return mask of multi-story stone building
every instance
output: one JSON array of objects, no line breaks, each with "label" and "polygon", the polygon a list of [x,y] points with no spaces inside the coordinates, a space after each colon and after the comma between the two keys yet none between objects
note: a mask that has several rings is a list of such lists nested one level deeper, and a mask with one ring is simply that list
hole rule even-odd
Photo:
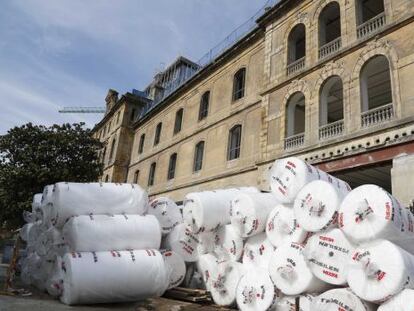
[{"label": "multi-story stone building", "polygon": [[414,3],[409,0],[282,0],[265,10],[250,29],[231,46],[219,53],[206,64],[194,63],[182,57],[156,77],[144,92],[127,93],[119,99],[114,91],[109,91],[107,98],[107,112],[104,118],[95,128],[95,135],[108,144],[101,154],[105,165],[103,179],[115,182],[137,182],[148,189],[151,196],[168,195],[179,202],[187,192],[242,185],[254,185],[268,190],[267,171],[275,159],[290,156],[298,156],[323,169],[348,181],[354,186],[365,183],[379,184],[396,195],[407,206],[414,197],[411,185],[414,181],[414,79],[414,39]]}]

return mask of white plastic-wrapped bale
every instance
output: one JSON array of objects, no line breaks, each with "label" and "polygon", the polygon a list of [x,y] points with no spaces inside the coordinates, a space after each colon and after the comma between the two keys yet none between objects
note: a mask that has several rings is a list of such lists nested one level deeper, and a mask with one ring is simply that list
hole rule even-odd
[{"label": "white plastic-wrapped bale", "polygon": [[180,255],[174,252],[167,250],[166,252],[165,250],[160,252],[163,256],[167,267],[170,271],[169,272],[170,279],[169,277],[169,284],[168,289],[174,288],[180,285],[183,281],[185,277],[186,273],[186,266],[184,261]]},{"label": "white plastic-wrapped bale", "polygon": [[23,241],[28,242],[29,240],[29,233],[32,228],[34,225],[34,223],[26,223],[20,230],[20,237],[21,237]]},{"label": "white plastic-wrapped bale", "polygon": [[380,239],[385,239],[389,240],[408,251],[414,254],[414,217],[408,209],[403,208],[397,200],[385,190],[375,185],[363,185],[353,190],[346,196],[341,205],[338,220],[339,226],[351,240],[357,243],[364,243]]},{"label": "white plastic-wrapped bale", "polygon": [[208,253],[210,254],[207,254],[201,255],[197,263],[197,267],[199,272],[201,273],[203,281],[207,290],[211,292],[212,283],[214,279],[215,281],[217,274],[218,276],[218,261],[216,257],[212,254]]},{"label": "white plastic-wrapped bale", "polygon": [[54,258],[55,254],[53,254],[55,251],[55,247],[64,244],[64,243],[61,232],[54,227],[52,225],[50,228],[45,231],[42,232],[39,237],[35,244],[36,250],[37,253],[41,256],[47,256],[49,260]]},{"label": "white plastic-wrapped bale", "polygon": [[169,285],[169,277],[163,257],[158,250],[132,250],[130,251],[117,251],[78,253],[66,254],[63,258],[63,265],[64,269],[63,280],[63,290],[59,300],[68,305],[135,301],[148,298],[161,296],[165,291]]},{"label": "white plastic-wrapped bale", "polygon": [[161,241],[161,229],[158,221],[156,217],[152,215],[141,216],[139,215],[116,215],[112,216],[106,215],[80,215],[82,216],[73,217],[63,226],[62,233],[64,242],[69,246],[72,251],[82,252],[114,250],[139,249],[159,249]]},{"label": "white plastic-wrapped bale", "polygon": [[215,240],[217,232],[215,231],[209,231],[207,232],[201,232],[197,234],[197,235],[199,242],[197,252],[198,250],[199,255],[204,254],[206,254],[214,251],[215,245]]},{"label": "white plastic-wrapped bale", "polygon": [[299,192],[294,202],[294,210],[296,218],[301,227],[310,232],[317,232],[326,230],[333,227],[337,226],[338,211],[344,198],[349,191],[347,189],[337,188],[338,184],[320,180],[316,180],[305,185]]},{"label": "white plastic-wrapped bale", "polygon": [[288,244],[285,244],[275,250],[270,260],[269,269],[270,276],[277,288],[281,290],[283,294],[290,295],[297,295],[305,293],[321,292],[328,289],[329,285],[316,278],[312,273],[307,264],[307,262],[303,254],[304,248],[303,244],[292,243]]},{"label": "white plastic-wrapped bale", "polygon": [[335,285],[346,285],[347,283],[348,265],[354,250],[356,246],[349,241],[343,232],[340,229],[336,228],[324,232],[318,233],[309,238],[306,245],[304,254],[308,262],[308,265],[316,277],[325,282]]},{"label": "white plastic-wrapped bale", "polygon": [[276,160],[270,172],[270,183],[272,191],[280,202],[285,203],[293,203],[299,191],[308,183],[315,180],[322,180],[327,181],[335,185],[341,189],[350,189],[349,185],[345,182],[334,177],[306,163],[305,161],[295,157],[291,157],[283,159]]},{"label": "white plastic-wrapped bale", "polygon": [[183,212],[184,220],[191,228],[192,232],[197,233],[207,231],[215,231],[219,226],[229,224],[230,222],[230,216],[231,200],[237,195],[242,192],[257,192],[257,188],[232,188],[230,189],[216,190],[190,193],[185,196]]},{"label": "white plastic-wrapped bale", "polygon": [[199,257],[198,248],[200,243],[197,234],[194,234],[190,229],[187,224],[184,223],[177,226],[168,234],[164,240],[163,248],[173,251],[177,253],[187,262],[193,262],[197,261]]},{"label": "white plastic-wrapped bale", "polygon": [[278,299],[272,311],[294,311],[298,310],[299,311],[314,311],[311,307],[312,302],[315,297],[315,295],[311,294],[303,294],[305,295],[293,296],[283,296]]},{"label": "white plastic-wrapped bale", "polygon": [[64,270],[63,261],[61,256],[56,256],[51,274],[46,282],[46,289],[49,295],[53,297],[57,297],[62,294],[63,288],[63,278]]},{"label": "white plastic-wrapped bale", "polygon": [[243,311],[248,311],[271,310],[277,299],[276,294],[277,290],[271,279],[267,270],[260,268],[252,268],[247,271],[247,273],[242,276],[237,286],[236,293],[236,299],[239,309]]},{"label": "white plastic-wrapped bale", "polygon": [[51,220],[53,225],[60,230],[68,219],[74,216],[94,214],[108,214],[112,215],[121,214],[133,214],[142,215],[147,212],[148,204],[148,198],[147,194],[140,186],[133,184],[97,183],[68,183],[63,182],[55,184],[53,194],[53,208],[51,212]]},{"label": "white plastic-wrapped bale", "polygon": [[373,305],[362,300],[356,295],[348,288],[339,288],[337,289],[333,289],[323,293],[314,299],[310,309],[313,311],[336,311],[341,310],[364,311],[372,311],[376,310],[376,306]]},{"label": "white plastic-wrapped bale", "polygon": [[265,233],[262,233],[251,237],[246,240],[243,251],[242,262],[248,268],[262,268],[266,270],[268,269],[270,260],[272,255],[275,248],[274,247],[267,238]]},{"label": "white plastic-wrapped bale", "polygon": [[32,213],[34,216],[36,221],[37,220],[41,220],[42,218],[41,204],[42,198],[42,193],[38,193],[33,196],[32,205]]},{"label": "white plastic-wrapped bale", "polygon": [[157,218],[160,224],[163,236],[172,231],[174,227],[183,222],[183,218],[179,206],[176,205],[175,202],[168,198],[164,197],[160,197],[149,202],[148,214],[153,215]]},{"label": "white plastic-wrapped bale", "polygon": [[42,223],[48,228],[52,225],[51,221],[53,210],[53,199],[54,185],[49,185],[45,186],[43,191],[41,203],[42,217]]},{"label": "white plastic-wrapped bale", "polygon": [[358,248],[354,251],[349,266],[349,270],[347,280],[349,285],[353,292],[363,299],[375,303],[381,303],[389,299],[406,288],[410,289],[414,289],[414,256],[387,240],[379,240],[365,247]]},{"label": "white plastic-wrapped bale", "polygon": [[266,233],[267,237],[272,244],[276,247],[278,247],[283,244],[293,242],[298,243],[302,243],[308,238],[310,234],[300,226],[296,218],[292,207],[284,204],[280,204],[273,209],[269,215],[266,226]]},{"label": "white plastic-wrapped bale", "polygon": [[262,232],[265,230],[266,222],[269,214],[278,203],[276,197],[270,193],[249,193],[245,192],[237,195],[231,202],[231,206],[230,215],[231,223],[237,231],[240,236],[246,238]]},{"label": "white plastic-wrapped bale", "polygon": [[215,252],[220,259],[221,260],[239,261],[242,255],[243,251],[243,240],[232,225],[227,225],[219,228],[215,235]]},{"label": "white plastic-wrapped bale", "polygon": [[378,311],[410,311],[414,310],[414,290],[410,289],[406,289],[401,292],[384,303],[378,308]]},{"label": "white plastic-wrapped bale", "polygon": [[242,276],[247,272],[245,267],[241,263],[237,262],[222,262],[218,264],[218,270],[217,274],[212,282],[211,290],[211,294],[214,301],[217,305],[224,306],[230,306],[236,304],[236,292],[237,286]]}]

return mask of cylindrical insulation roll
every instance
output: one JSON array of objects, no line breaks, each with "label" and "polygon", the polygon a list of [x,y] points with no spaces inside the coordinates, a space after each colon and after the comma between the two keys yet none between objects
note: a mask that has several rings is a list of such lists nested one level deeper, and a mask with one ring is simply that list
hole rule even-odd
[{"label": "cylindrical insulation roll", "polygon": [[212,281],[211,291],[212,297],[214,301],[217,305],[224,306],[230,306],[236,303],[236,292],[237,286],[242,276],[247,272],[245,268],[241,263],[237,262],[222,262],[218,264],[218,273]]},{"label": "cylindrical insulation roll", "polygon": [[198,247],[200,243],[197,235],[193,233],[185,223],[184,223],[177,226],[168,234],[164,240],[164,247],[177,253],[187,262],[194,262],[198,260],[199,256],[198,251]]},{"label": "cylindrical insulation roll", "polygon": [[255,188],[233,188],[229,189],[218,190],[190,193],[185,196],[183,212],[184,220],[191,228],[192,232],[197,233],[207,231],[215,231],[219,226],[229,224],[230,222],[230,216],[231,200],[237,195],[242,192],[252,192],[258,190]]},{"label": "cylindrical insulation roll", "polygon": [[351,189],[347,183],[332,176],[308,164],[304,161],[295,157],[290,157],[284,159],[276,160],[272,167],[270,174],[270,183],[272,191],[276,196],[279,202],[286,203],[293,203],[294,200],[299,191],[308,183],[315,180],[322,180],[330,182],[340,189]]},{"label": "cylindrical insulation roll", "polygon": [[230,211],[231,223],[237,231],[240,236],[246,238],[265,231],[266,221],[270,212],[278,203],[276,197],[270,193],[239,193],[231,202],[231,209]]},{"label": "cylindrical insulation roll", "polygon": [[186,273],[186,266],[184,261],[180,255],[174,252],[168,250],[166,251],[161,251],[162,256],[163,254],[164,260],[169,271],[170,278],[169,279],[169,284],[168,289],[174,288],[179,286],[183,281],[185,277]]},{"label": "cylindrical insulation roll", "polygon": [[341,310],[364,311],[372,311],[377,310],[375,306],[362,300],[356,295],[348,288],[340,288],[338,289],[333,289],[323,293],[314,299],[310,309],[313,311],[336,311]]},{"label": "cylindrical insulation roll", "polygon": [[383,302],[397,294],[405,288],[414,289],[414,256],[389,241],[383,240],[379,240],[365,247],[357,248],[352,255],[352,258],[349,265],[347,280],[350,287],[358,296],[365,300],[375,303],[379,303]]},{"label": "cylindrical insulation roll", "polygon": [[82,216],[73,217],[63,226],[62,233],[64,242],[69,246],[72,251],[82,252],[95,251],[136,249],[159,249],[161,241],[161,231],[159,223],[155,216],[151,215],[142,216],[138,215],[116,215],[112,216],[106,215],[80,215]]},{"label": "cylindrical insulation roll", "polygon": [[286,295],[297,295],[305,293],[321,292],[329,288],[327,284],[316,278],[312,273],[308,266],[305,258],[303,254],[304,248],[303,244],[291,243],[283,245],[275,250],[271,258],[269,266],[269,273],[275,285]]},{"label": "cylindrical insulation roll", "polygon": [[201,255],[197,263],[197,267],[199,272],[201,273],[203,281],[207,290],[211,291],[212,284],[213,280],[215,280],[218,274],[218,261],[216,257],[212,254],[203,254],[205,255]]},{"label": "cylindrical insulation roll", "polygon": [[[32,205],[32,213],[40,213],[40,210],[42,199],[42,193],[38,193],[33,196]],[[40,214],[38,215],[42,216]],[[39,219],[41,219],[40,217]]]},{"label": "cylindrical insulation roll", "polygon": [[308,262],[308,265],[316,277],[325,282],[335,285],[347,285],[348,264],[355,247],[347,238],[343,232],[340,229],[336,228],[325,232],[318,233],[310,237],[306,245],[304,254]]},{"label": "cylindrical insulation roll", "polygon": [[29,233],[32,227],[33,225],[34,227],[34,223],[26,223],[20,230],[20,237],[21,237],[23,241],[28,242],[29,238]]},{"label": "cylindrical insulation roll", "polygon": [[41,204],[42,214],[42,222],[46,227],[50,227],[51,223],[51,219],[53,211],[53,199],[54,185],[48,185],[46,186],[45,186],[43,191]]},{"label": "cylindrical insulation roll", "polygon": [[302,243],[309,237],[309,233],[301,227],[296,219],[293,209],[290,205],[286,205],[280,204],[273,209],[269,215],[266,226],[266,233],[267,237],[272,244],[276,247],[278,247],[283,244],[293,242],[298,243]]},{"label": "cylindrical insulation roll", "polygon": [[215,231],[207,232],[201,232],[197,234],[199,242],[198,247],[198,252],[201,256],[201,254],[206,254],[214,251],[215,245],[215,241],[217,232]]},{"label": "cylindrical insulation roll", "polygon": [[241,257],[243,252],[243,240],[232,225],[227,225],[219,228],[216,233],[215,238],[215,251],[219,258],[222,260],[238,261]]},{"label": "cylindrical insulation roll", "polygon": [[46,289],[49,294],[53,297],[57,297],[61,295],[63,290],[63,278],[64,272],[63,267],[64,269],[62,257],[60,256],[56,256],[54,263],[52,272],[46,283]]},{"label": "cylindrical insulation roll", "polygon": [[267,238],[265,233],[262,233],[251,237],[246,240],[244,247],[242,259],[243,264],[248,267],[255,268],[262,268],[266,270],[268,269],[270,260],[271,257],[275,248],[274,247]]},{"label": "cylindrical insulation roll", "polygon": [[324,231],[337,225],[338,211],[343,200],[348,191],[344,189],[338,189],[335,184],[320,180],[316,180],[305,185],[299,192],[294,202],[294,210],[296,218],[299,223],[306,231],[315,232]]},{"label": "cylindrical insulation roll", "polygon": [[243,311],[247,311],[270,310],[274,305],[276,301],[276,292],[277,290],[271,279],[267,270],[259,268],[252,268],[247,271],[247,273],[242,276],[237,286],[236,293],[236,299],[239,309]]},{"label": "cylindrical insulation roll", "polygon": [[357,243],[363,243],[373,241],[377,239],[386,239],[391,241],[401,247],[412,253],[414,252],[414,234],[413,217],[409,210],[403,208],[399,202],[385,190],[375,185],[363,185],[353,190],[346,196],[341,205],[338,220],[339,226],[349,238]]},{"label": "cylindrical insulation roll", "polygon": [[68,183],[62,182],[55,184],[53,195],[53,209],[51,217],[52,224],[58,228],[62,228],[66,221],[73,216],[95,214],[108,214],[112,215],[119,214],[135,214],[142,215],[147,212],[148,204],[148,197],[146,192],[139,186],[135,184],[96,183]]},{"label": "cylindrical insulation roll", "polygon": [[132,250],[130,251],[121,251],[72,253],[66,254],[63,258],[64,272],[63,291],[60,300],[64,303],[69,305],[80,304],[87,304],[134,301],[154,297],[161,296],[169,285],[169,277],[163,257],[157,250]]},{"label": "cylindrical insulation roll", "polygon": [[311,294],[303,294],[305,295],[295,296],[284,296],[278,299],[275,305],[274,310],[275,311],[313,311],[315,310],[311,309],[311,305],[315,297],[315,295]]},{"label": "cylindrical insulation roll", "polygon": [[378,311],[410,311],[414,310],[414,290],[410,289],[406,289],[401,292],[384,303],[378,308]]},{"label": "cylindrical insulation roll", "polygon": [[163,236],[172,231],[174,227],[183,222],[182,214],[179,207],[175,203],[175,202],[168,198],[164,197],[160,197],[149,202],[148,214],[154,215],[158,220],[160,224]]}]

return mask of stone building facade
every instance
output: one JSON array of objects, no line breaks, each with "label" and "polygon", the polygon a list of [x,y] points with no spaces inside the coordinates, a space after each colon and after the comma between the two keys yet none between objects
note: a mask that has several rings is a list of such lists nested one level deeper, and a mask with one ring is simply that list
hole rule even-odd
[{"label": "stone building facade", "polygon": [[[354,186],[363,183],[376,183],[393,192],[408,206],[414,196],[407,185],[414,180],[414,83],[410,79],[414,71],[414,40],[410,39],[414,32],[414,4],[408,0],[283,0],[267,10],[258,20],[255,28],[206,66],[199,68],[193,63],[184,61],[186,72],[190,71],[190,76],[171,92],[166,93],[166,73],[161,82],[156,80],[144,92],[124,95],[108,108],[106,116],[95,128],[95,135],[106,142],[108,152],[102,152],[105,169],[103,180],[118,182],[137,182],[148,189],[151,196],[169,196],[180,202],[187,192],[234,186],[255,185],[264,190],[268,190],[267,171],[275,159],[295,155],[348,181]],[[183,59],[166,70],[182,68]],[[108,133],[106,129],[111,122],[115,124]],[[156,99],[156,92],[161,92],[161,100]],[[114,121],[121,114],[119,123]]]}]

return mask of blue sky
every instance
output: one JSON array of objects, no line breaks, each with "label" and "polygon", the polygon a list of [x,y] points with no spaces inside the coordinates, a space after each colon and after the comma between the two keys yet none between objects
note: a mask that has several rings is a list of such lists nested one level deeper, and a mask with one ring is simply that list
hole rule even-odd
[{"label": "blue sky", "polygon": [[197,60],[212,47],[260,9],[265,4],[266,0],[47,0],[3,0],[0,12],[0,135],[4,133],[11,127],[29,122],[40,124],[47,124],[84,121],[91,127],[103,115],[71,114],[58,114],[58,108],[65,106],[103,106],[108,88],[113,88],[123,93],[133,88],[142,89],[149,83],[155,72],[171,62],[179,55],[183,55],[193,60]]}]

